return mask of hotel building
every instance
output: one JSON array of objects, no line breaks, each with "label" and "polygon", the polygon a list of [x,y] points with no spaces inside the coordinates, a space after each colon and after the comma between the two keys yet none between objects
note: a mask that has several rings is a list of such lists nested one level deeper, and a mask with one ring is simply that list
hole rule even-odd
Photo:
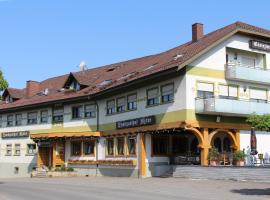
[{"label": "hotel building", "polygon": [[[208,165],[208,153],[210,148],[215,147],[224,155],[224,164],[230,164],[225,160],[232,151],[243,149],[248,153],[250,144],[250,127],[246,122],[247,115],[255,112],[260,115],[270,113],[270,31],[240,22],[237,22],[207,34],[203,34],[203,24],[197,23],[192,25],[192,40],[188,42],[165,52],[114,64],[70,73],[62,76],[50,78],[41,82],[29,81],[24,89],[7,88],[3,94],[3,100],[0,105],[0,130],[1,134],[0,143],[0,177],[10,177],[27,176],[34,168],[44,167],[53,168],[64,165],[73,168],[82,175],[124,176],[143,177],[158,176],[167,172],[171,165]],[[269,162],[270,146],[270,133],[257,131],[258,152],[264,155],[265,162]]]}]

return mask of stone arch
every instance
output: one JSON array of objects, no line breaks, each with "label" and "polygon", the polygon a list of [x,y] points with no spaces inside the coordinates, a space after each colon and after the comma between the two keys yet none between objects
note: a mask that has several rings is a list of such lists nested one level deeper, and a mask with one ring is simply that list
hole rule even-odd
[{"label": "stone arch", "polygon": [[213,139],[215,135],[221,132],[222,132],[228,135],[231,140],[233,144],[232,145],[233,149],[238,149],[238,143],[236,137],[231,131],[224,129],[217,129],[215,130],[209,134],[209,144],[211,145]]}]

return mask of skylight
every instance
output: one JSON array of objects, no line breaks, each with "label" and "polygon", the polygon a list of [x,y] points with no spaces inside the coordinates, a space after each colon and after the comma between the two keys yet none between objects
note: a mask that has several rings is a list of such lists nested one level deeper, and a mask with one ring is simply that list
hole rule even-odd
[{"label": "skylight", "polygon": [[178,60],[180,58],[184,56],[182,54],[178,54],[173,57],[175,59],[173,60]]},{"label": "skylight", "polygon": [[155,63],[146,68],[143,70],[145,71],[149,70],[155,67],[158,63]]},{"label": "skylight", "polygon": [[134,76],[136,72],[133,72],[129,73],[119,78],[118,80],[124,80],[129,78],[133,76],[133,74]]},{"label": "skylight", "polygon": [[110,78],[109,80],[105,80],[100,83],[99,86],[105,86],[111,83],[112,81]]}]

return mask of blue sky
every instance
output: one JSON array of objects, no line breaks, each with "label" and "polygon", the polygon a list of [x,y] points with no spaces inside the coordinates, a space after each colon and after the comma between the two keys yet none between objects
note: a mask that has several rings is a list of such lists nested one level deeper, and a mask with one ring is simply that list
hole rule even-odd
[{"label": "blue sky", "polygon": [[245,0],[206,1],[156,0],[50,0],[0,0],[0,66],[11,87],[24,88],[27,80],[35,80],[40,81],[50,77],[56,76],[79,70],[78,65],[82,60],[86,61],[89,68],[157,53],[176,46],[191,39],[191,24],[198,22],[204,23],[206,33],[236,21],[241,21],[270,29],[269,16],[270,0],[249,1]]}]

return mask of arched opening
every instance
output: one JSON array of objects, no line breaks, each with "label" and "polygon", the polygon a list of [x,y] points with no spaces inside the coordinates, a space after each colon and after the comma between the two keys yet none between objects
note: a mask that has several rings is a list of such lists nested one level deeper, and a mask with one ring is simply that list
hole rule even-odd
[{"label": "arched opening", "polygon": [[211,147],[214,147],[219,151],[220,155],[220,164],[223,165],[231,164],[232,162],[232,154],[235,149],[237,149],[237,144],[235,135],[231,132],[226,130],[218,129],[209,134],[209,139]]},{"label": "arched opening", "polygon": [[172,152],[173,162],[174,164],[185,165],[199,165],[200,163],[200,141],[193,131],[189,130],[182,130],[181,132],[177,132],[172,135]]}]

